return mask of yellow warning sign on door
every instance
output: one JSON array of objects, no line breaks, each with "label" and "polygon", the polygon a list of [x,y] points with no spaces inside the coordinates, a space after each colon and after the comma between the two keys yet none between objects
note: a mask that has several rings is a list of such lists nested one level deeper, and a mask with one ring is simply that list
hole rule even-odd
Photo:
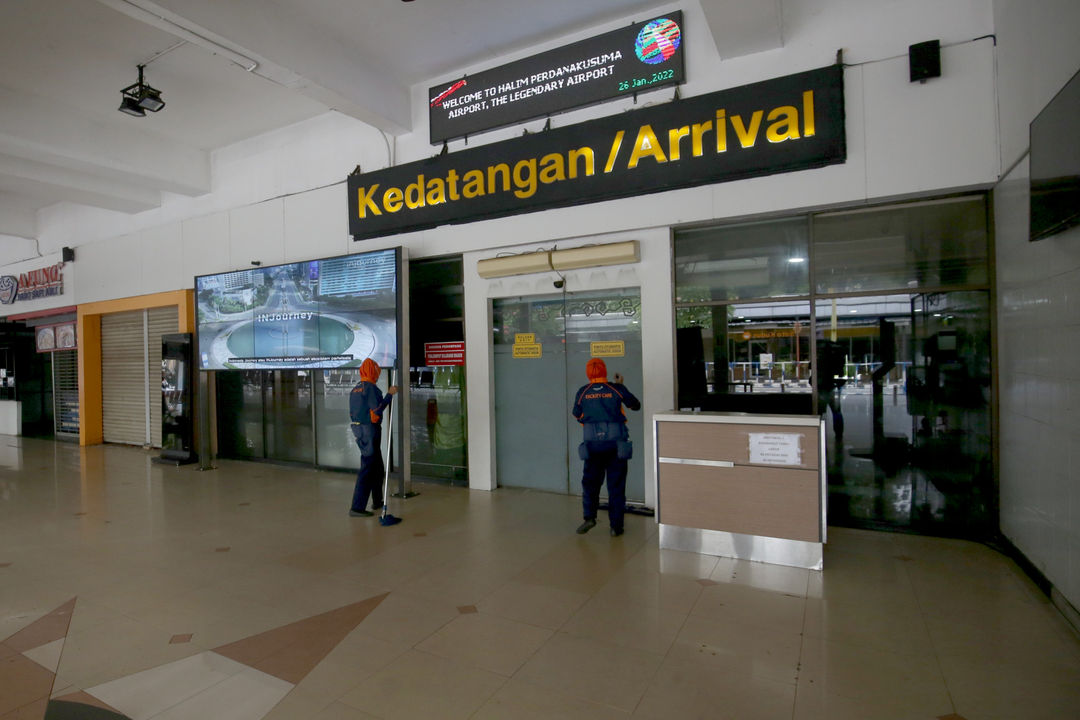
[{"label": "yellow warning sign on door", "polygon": [[625,357],[625,346],[624,341],[605,341],[603,342],[592,342],[590,352],[592,357]]},{"label": "yellow warning sign on door", "polygon": [[535,333],[515,333],[515,338],[514,343],[526,345],[529,344],[536,344]]},{"label": "yellow warning sign on door", "polygon": [[518,358],[537,359],[542,357],[542,345],[538,343],[515,343],[512,347],[512,358]]}]

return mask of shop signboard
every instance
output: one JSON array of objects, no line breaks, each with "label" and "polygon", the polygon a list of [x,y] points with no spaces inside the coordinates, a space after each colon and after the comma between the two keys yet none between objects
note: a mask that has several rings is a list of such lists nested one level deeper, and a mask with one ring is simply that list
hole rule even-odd
[{"label": "shop signboard", "polygon": [[0,276],[0,304],[10,305],[18,301],[27,301],[61,296],[64,292],[63,273],[64,261],[42,267],[34,268],[17,274]]},{"label": "shop signboard", "polygon": [[672,102],[375,171],[351,175],[347,181],[350,234],[358,240],[516,214],[838,164],[846,160],[843,66],[833,65],[775,79]]},{"label": "shop signboard", "polygon": [[684,82],[684,39],[681,10],[670,13],[472,75],[455,79],[429,89],[429,119],[430,139],[433,144],[566,111],[619,97]]}]

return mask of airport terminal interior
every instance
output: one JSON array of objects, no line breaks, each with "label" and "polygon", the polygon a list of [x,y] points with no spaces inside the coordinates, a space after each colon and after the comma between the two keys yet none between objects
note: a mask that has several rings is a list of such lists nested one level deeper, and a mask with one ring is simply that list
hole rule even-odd
[{"label": "airport terminal interior", "polygon": [[[0,720],[347,720],[351,719],[1076,720],[1080,712],[1080,209],[1080,4],[1073,0],[746,0],[481,2],[302,0],[6,0],[0,3]],[[583,526],[582,477],[601,454],[625,478],[626,532],[608,525],[605,488],[596,527]],[[362,438],[382,416],[387,505],[351,512],[357,470],[373,458]],[[638,399],[582,421],[575,414],[596,359]],[[379,392],[400,391],[384,415],[355,404],[362,362],[380,367]]]},{"label": "airport terminal interior", "polygon": [[581,502],[574,496],[520,489],[473,491],[441,481],[414,482],[414,497],[390,500],[390,510],[404,521],[394,527],[348,514],[352,474],[221,459],[213,470],[155,465],[152,451],[113,445],[89,447],[38,439],[4,437],[0,459],[0,717],[321,720],[355,718],[697,718],[829,720],[1058,720],[1073,717],[1080,704],[1080,640],[1038,587],[1007,557],[980,542],[830,527],[823,572],[658,548],[654,519],[628,514],[626,534],[613,539],[602,520],[591,533],[577,536]]}]

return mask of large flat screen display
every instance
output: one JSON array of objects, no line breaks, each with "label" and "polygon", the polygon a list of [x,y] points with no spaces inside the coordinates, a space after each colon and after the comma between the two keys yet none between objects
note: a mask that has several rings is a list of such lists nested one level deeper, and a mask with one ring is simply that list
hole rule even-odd
[{"label": "large flat screen display", "polygon": [[374,252],[196,277],[198,363],[202,370],[320,368],[356,367],[369,356],[383,367],[393,366],[397,358],[400,248],[393,248]]},{"label": "large flat screen display", "polygon": [[1080,223],[1080,72],[1077,72],[1030,124],[1030,241],[1038,240],[1058,233]]}]

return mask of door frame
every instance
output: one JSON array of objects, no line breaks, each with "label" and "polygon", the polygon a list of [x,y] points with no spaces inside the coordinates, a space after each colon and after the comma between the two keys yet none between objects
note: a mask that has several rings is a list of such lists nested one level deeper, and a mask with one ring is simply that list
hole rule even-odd
[{"label": "door frame", "polygon": [[[499,486],[525,488],[568,495],[580,495],[581,462],[576,453],[581,437],[580,426],[572,415],[575,392],[587,383],[585,364],[592,356],[590,342],[598,340],[590,323],[627,317],[622,299],[631,298],[636,305],[635,320],[641,322],[641,287],[597,289],[491,299],[493,318],[495,304],[509,301],[511,306],[526,305],[534,319],[547,307],[563,318],[562,333],[553,336],[550,330],[536,341],[543,343],[539,367],[530,364],[538,361],[528,358],[510,359],[512,346],[501,344],[497,354],[501,359],[494,367],[496,401],[502,400],[509,417],[496,417],[495,441],[504,451],[509,447],[524,457],[502,462],[496,457],[496,469],[513,470],[512,478],[495,477]],[[623,358],[607,358],[613,365],[609,374],[624,373],[632,392],[640,394],[644,378],[642,366],[643,345],[639,325],[607,339],[624,342]],[[645,469],[640,451],[630,462],[631,469],[627,484],[627,501],[642,503],[645,496]],[[643,446],[647,427],[638,412],[627,413],[632,440],[639,449]],[[521,332],[540,332],[530,323],[526,323]],[[532,417],[511,425],[509,421],[530,413]],[[562,400],[554,399],[556,384],[562,391]],[[541,440],[541,448],[528,440],[534,435]],[[508,428],[509,444],[498,428]],[[559,483],[555,475],[561,475],[565,482]],[[604,309],[592,312],[590,305]],[[595,332],[604,333],[603,328],[597,327]]]},{"label": "door frame", "polygon": [[[491,299],[552,293],[553,283],[561,280],[569,291],[635,288],[640,292],[642,312],[642,373],[647,380],[637,394],[642,403],[642,419],[646,428],[642,452],[646,506],[656,506],[654,437],[651,431],[652,414],[675,408],[675,360],[673,303],[671,232],[669,227],[656,227],[603,235],[607,216],[597,216],[594,226],[573,228],[579,232],[595,232],[599,234],[552,241],[550,227],[541,222],[531,223],[517,238],[532,245],[506,246],[496,223],[473,239],[477,246],[486,245],[485,249],[463,253],[465,291],[467,400],[469,408],[468,426],[469,488],[479,490],[496,490],[493,357]],[[522,253],[551,248],[556,241],[560,249],[631,240],[639,240],[640,262],[567,271],[560,275],[552,271],[492,279],[479,277],[477,261],[511,253]],[[644,212],[629,204],[634,213]]]}]

